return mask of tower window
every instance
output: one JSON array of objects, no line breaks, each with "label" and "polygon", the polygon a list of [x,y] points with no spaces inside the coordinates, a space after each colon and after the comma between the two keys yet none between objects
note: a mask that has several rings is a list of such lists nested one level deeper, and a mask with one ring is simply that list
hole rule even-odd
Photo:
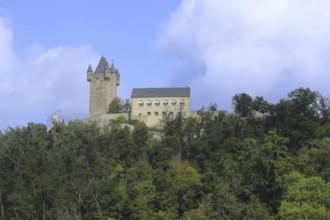
[{"label": "tower window", "polygon": [[172,100],[171,103],[172,106],[176,106],[176,100]]},{"label": "tower window", "polygon": [[160,106],[160,101],[158,100],[155,101],[155,106]]},{"label": "tower window", "polygon": [[141,99],[138,103],[139,108],[140,107],[143,107],[144,105],[144,103]]},{"label": "tower window", "polygon": [[180,106],[184,106],[185,104],[185,102],[182,98],[179,103],[180,103]]},{"label": "tower window", "polygon": [[148,107],[152,106],[152,101],[150,100],[147,101],[147,106],[150,106]]},{"label": "tower window", "polygon": [[168,101],[166,100],[163,101],[163,106],[168,106]]}]

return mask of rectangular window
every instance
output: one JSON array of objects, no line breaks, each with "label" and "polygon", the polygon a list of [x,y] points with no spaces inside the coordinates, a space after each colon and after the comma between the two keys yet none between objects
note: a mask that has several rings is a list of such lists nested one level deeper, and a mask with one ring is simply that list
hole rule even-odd
[{"label": "rectangular window", "polygon": [[182,98],[180,101],[180,106],[184,106],[185,104],[185,102]]},{"label": "rectangular window", "polygon": [[158,116],[159,115],[158,112],[154,112],[155,116]]},{"label": "rectangular window", "polygon": [[165,115],[166,117],[166,112],[164,110],[162,113],[163,118]]},{"label": "rectangular window", "polygon": [[150,116],[151,116],[151,112],[147,112],[147,115]]}]

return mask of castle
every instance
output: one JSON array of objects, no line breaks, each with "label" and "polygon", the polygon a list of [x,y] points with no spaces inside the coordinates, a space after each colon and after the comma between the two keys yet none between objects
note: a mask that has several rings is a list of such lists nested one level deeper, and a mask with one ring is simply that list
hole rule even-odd
[{"label": "castle", "polygon": [[93,120],[106,125],[110,120],[115,119],[121,116],[127,119],[135,119],[143,122],[150,127],[155,127],[159,126],[164,115],[169,114],[175,115],[179,113],[186,117],[190,115],[190,87],[172,88],[134,88],[131,97],[131,112],[127,113],[107,114],[109,105],[117,96],[117,88],[120,84],[120,75],[118,70],[112,63],[111,67],[105,58],[102,56],[94,73],[91,65],[88,66],[87,73],[87,80],[90,85],[89,116],[89,120]]}]

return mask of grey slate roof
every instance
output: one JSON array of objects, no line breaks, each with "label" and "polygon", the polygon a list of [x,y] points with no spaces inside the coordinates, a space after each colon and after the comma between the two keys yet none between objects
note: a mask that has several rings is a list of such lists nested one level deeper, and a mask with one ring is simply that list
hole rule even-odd
[{"label": "grey slate roof", "polygon": [[95,73],[104,73],[107,68],[108,70],[109,65],[106,59],[107,58],[105,58],[102,56],[99,62],[95,71]]},{"label": "grey slate roof", "polygon": [[188,87],[182,87],[180,88],[134,88],[132,92],[131,98],[135,98],[152,97],[190,97],[190,88]]},{"label": "grey slate roof", "polygon": [[118,69],[116,69],[116,73],[118,77],[119,76],[120,78],[120,74]]},{"label": "grey slate roof", "polygon": [[93,70],[90,64],[89,64],[87,72],[93,72]]},{"label": "grey slate roof", "polygon": [[111,72],[115,72],[115,67],[113,63],[112,62],[111,68]]},{"label": "grey slate roof", "polygon": [[113,63],[112,62],[111,68],[108,62],[105,57],[102,56],[100,60],[94,73],[104,73],[106,69],[107,70],[110,70],[115,73],[119,76],[120,76],[118,71],[115,67]]},{"label": "grey slate roof", "polygon": [[110,65],[109,67],[108,61],[105,66],[105,70],[110,70]]}]

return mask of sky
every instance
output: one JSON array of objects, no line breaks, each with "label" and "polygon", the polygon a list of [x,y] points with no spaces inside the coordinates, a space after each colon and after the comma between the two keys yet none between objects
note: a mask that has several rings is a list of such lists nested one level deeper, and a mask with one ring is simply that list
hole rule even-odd
[{"label": "sky", "polygon": [[252,96],[264,96],[266,100],[275,103],[289,92],[299,87],[308,87],[328,97],[330,93],[330,1],[326,0],[181,0],[120,0],[50,1],[32,0],[28,1],[0,0],[0,129],[24,125],[28,122],[46,123],[54,112],[60,111],[63,118],[70,120],[88,118],[89,85],[86,79],[86,70],[90,63],[95,69],[100,57],[104,56],[118,68],[121,75],[121,84],[118,90],[119,97],[126,99],[130,97],[132,88],[155,87],[182,87],[187,86],[191,88],[192,110],[211,103],[217,103],[219,109],[232,111],[231,99],[235,94],[245,92]]}]

